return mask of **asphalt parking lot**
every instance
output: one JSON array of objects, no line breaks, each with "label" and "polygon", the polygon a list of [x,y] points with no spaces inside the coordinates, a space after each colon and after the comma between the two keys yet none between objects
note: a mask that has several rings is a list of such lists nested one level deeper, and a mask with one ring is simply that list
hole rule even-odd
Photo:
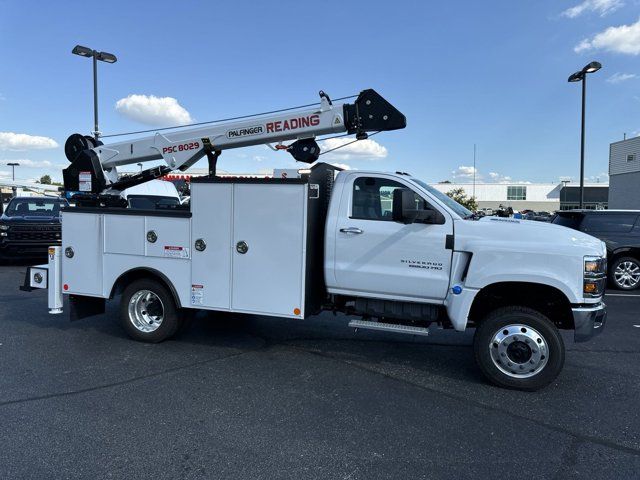
[{"label": "asphalt parking lot", "polygon": [[504,390],[486,384],[472,360],[471,335],[439,330],[430,337],[411,338],[378,332],[352,332],[343,316],[324,315],[304,322],[258,317],[196,318],[192,328],[174,340],[155,345],[131,342],[118,324],[113,302],[106,315],[70,324],[66,315],[52,316],[47,313],[45,292],[18,292],[25,267],[4,266],[0,268],[0,426],[0,478],[329,478],[352,479],[395,478],[640,478],[640,297],[608,295],[609,319],[605,332],[590,343],[574,344],[568,333],[565,370],[554,384],[536,394]]}]

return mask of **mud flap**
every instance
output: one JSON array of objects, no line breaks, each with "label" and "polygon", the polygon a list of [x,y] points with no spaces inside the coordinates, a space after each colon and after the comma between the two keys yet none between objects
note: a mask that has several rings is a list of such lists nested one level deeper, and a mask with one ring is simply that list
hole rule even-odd
[{"label": "mud flap", "polygon": [[74,321],[105,313],[106,305],[106,299],[100,298],[76,295],[69,295],[70,317],[70,321]]}]

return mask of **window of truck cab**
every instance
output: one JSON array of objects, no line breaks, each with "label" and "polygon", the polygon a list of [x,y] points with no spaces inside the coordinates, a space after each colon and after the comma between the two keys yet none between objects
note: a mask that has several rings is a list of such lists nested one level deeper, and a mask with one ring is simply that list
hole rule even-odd
[{"label": "window of truck cab", "polygon": [[[354,179],[351,200],[351,214],[349,218],[363,220],[392,221],[393,196],[395,189],[410,189],[410,187],[394,180],[381,177],[365,176],[361,176]],[[420,195],[414,192],[417,209],[433,209]]]}]

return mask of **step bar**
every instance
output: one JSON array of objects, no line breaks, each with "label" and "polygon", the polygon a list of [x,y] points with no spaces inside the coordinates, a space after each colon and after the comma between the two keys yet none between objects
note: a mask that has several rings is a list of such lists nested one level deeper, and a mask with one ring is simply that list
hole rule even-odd
[{"label": "step bar", "polygon": [[413,335],[428,336],[429,334],[429,329],[424,327],[411,326],[396,324],[384,323],[375,321],[353,320],[349,322],[348,326],[357,329],[366,329],[390,332]]}]

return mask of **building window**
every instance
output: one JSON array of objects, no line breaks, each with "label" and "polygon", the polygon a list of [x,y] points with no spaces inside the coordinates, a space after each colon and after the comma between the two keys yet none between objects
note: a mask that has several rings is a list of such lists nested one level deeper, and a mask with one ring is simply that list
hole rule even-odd
[{"label": "building window", "polygon": [[627,157],[627,161],[628,163],[631,162],[635,161],[636,156],[634,155],[636,154],[628,154]]},{"label": "building window", "polygon": [[507,186],[507,200],[526,200],[526,186]]}]

